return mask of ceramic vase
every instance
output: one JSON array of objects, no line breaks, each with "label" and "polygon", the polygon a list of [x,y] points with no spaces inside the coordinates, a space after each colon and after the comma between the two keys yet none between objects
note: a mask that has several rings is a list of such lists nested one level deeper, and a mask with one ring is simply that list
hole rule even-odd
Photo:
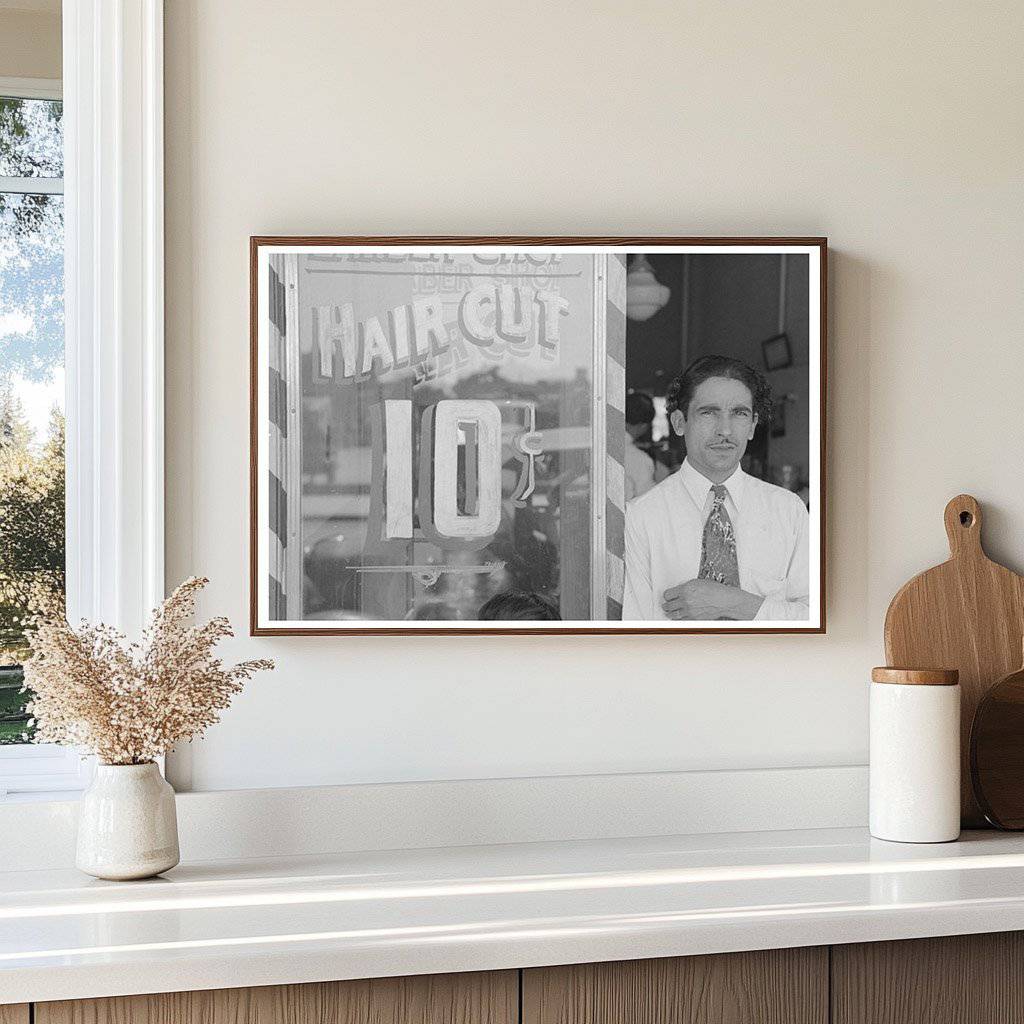
[{"label": "ceramic vase", "polygon": [[152,877],[174,866],[180,861],[174,791],[154,762],[137,765],[97,765],[93,781],[81,798],[76,863],[81,871],[102,879],[125,880]]}]

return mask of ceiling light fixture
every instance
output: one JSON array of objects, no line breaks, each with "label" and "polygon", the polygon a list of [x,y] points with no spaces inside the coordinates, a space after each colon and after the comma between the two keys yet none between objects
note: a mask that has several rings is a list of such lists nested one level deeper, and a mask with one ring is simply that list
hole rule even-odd
[{"label": "ceiling light fixture", "polygon": [[658,282],[645,254],[641,253],[636,255],[627,275],[626,316],[633,321],[646,321],[666,305],[671,294],[670,288]]}]

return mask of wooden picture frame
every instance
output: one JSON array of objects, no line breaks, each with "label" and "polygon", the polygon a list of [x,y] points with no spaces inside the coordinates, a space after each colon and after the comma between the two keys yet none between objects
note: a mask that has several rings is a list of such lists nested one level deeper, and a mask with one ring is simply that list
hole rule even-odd
[{"label": "wooden picture frame", "polygon": [[[253,236],[250,240],[250,631],[253,636],[658,634],[733,633],[823,634],[826,629],[826,515],[827,239],[819,237],[765,237],[347,236],[329,237]],[[509,493],[511,480],[522,493],[527,464],[563,491],[562,505],[553,499],[536,514],[549,524],[557,520],[559,571],[554,589],[535,588],[525,596],[562,613],[587,587],[591,611],[615,613],[615,586],[619,586],[620,612],[642,574],[626,569],[625,598],[620,583],[628,551],[616,562],[612,534],[623,535],[618,455],[607,454],[620,444],[624,395],[632,371],[629,337],[664,338],[681,329],[680,351],[689,360],[712,342],[699,336],[700,311],[693,304],[702,287],[710,310],[716,308],[715,274],[734,275],[749,265],[751,273],[778,275],[785,296],[786,274],[795,275],[787,333],[792,336],[803,322],[809,348],[803,392],[807,406],[806,563],[809,567],[805,618],[684,620],[591,618],[489,620],[367,617],[366,607],[397,608],[394,580],[403,580],[410,616],[433,604],[472,614],[476,595],[461,605],[429,596],[440,580],[506,576],[525,559],[521,549],[509,548],[505,519],[525,515]],[[574,410],[565,353],[583,329],[551,326],[587,308],[593,317],[593,371],[574,370],[589,390],[592,418],[538,427],[516,421],[510,448],[508,416],[537,415],[538,402],[492,395],[506,365],[499,361],[472,371],[459,364],[439,386],[446,350],[439,324],[454,338],[458,327],[495,361],[500,341],[509,366],[522,374],[538,352],[551,361],[551,375],[563,392],[556,403],[544,396],[547,409]],[[494,472],[482,453],[498,448],[501,528],[487,537],[510,553],[483,563],[472,553],[480,538],[453,535],[485,519],[494,505]],[[427,322],[448,299],[448,291],[432,305],[428,295],[388,308],[402,282],[385,278],[410,278],[412,288],[450,289],[466,319],[466,304],[490,318]],[[754,428],[743,458],[747,476],[767,481],[771,472],[768,424]],[[587,449],[589,497],[574,489],[572,510],[564,500],[568,446]],[[319,609],[318,579],[336,580],[357,577],[358,603],[329,595],[326,613]],[[520,530],[517,517],[514,532],[528,550],[551,550],[553,529]],[[685,286],[673,284],[662,309],[649,277],[675,275],[682,264]],[[646,451],[655,462],[679,458],[674,422],[658,451]],[[649,387],[663,421],[668,370]],[[408,552],[430,549],[438,537],[440,556],[402,558],[389,549],[400,543]],[[575,281],[548,286],[557,261],[573,267]],[[451,397],[453,387],[468,379],[490,397]],[[789,593],[768,591],[760,608],[790,608]],[[632,254],[644,254],[644,277],[634,286],[627,269]],[[639,323],[625,319],[633,290],[645,305]],[[590,560],[566,551],[585,532],[590,543]],[[272,516],[289,518],[291,534],[284,538],[270,530]],[[609,330],[622,339],[618,366],[607,351]],[[558,288],[580,287],[587,282],[586,301],[566,298]],[[502,335],[502,316],[531,335]],[[345,410],[344,430],[359,441],[339,441],[338,406]],[[518,599],[520,587],[506,584],[496,598]],[[501,258],[516,268],[503,276],[490,268]],[[324,292],[327,281],[344,290],[344,301]],[[288,550],[292,552],[271,567],[270,541],[279,555]],[[302,619],[290,618],[289,600],[302,608]],[[425,275],[418,264],[432,260],[438,268]],[[420,393],[429,393],[436,399],[420,410]],[[432,519],[445,509],[444,533]],[[630,519],[638,521],[640,505],[629,504]],[[581,520],[579,508],[589,508],[589,525]],[[497,307],[508,296],[512,314]],[[392,437],[403,437],[403,444],[388,449]],[[363,391],[384,397],[370,404]],[[578,438],[589,429],[590,449]],[[545,315],[553,336],[542,334]],[[486,405],[500,406],[500,421]],[[417,439],[414,416],[423,415]],[[553,387],[537,377],[536,389]],[[329,537],[334,521],[345,526]],[[482,354],[463,344],[472,358]],[[607,547],[596,546],[596,531]],[[522,312],[529,300],[535,313]],[[528,278],[532,292],[519,287]]]}]

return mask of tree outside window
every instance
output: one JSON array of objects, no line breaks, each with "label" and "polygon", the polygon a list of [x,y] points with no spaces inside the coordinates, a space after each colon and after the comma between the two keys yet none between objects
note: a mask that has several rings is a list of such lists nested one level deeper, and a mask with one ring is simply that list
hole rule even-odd
[{"label": "tree outside window", "polygon": [[62,106],[59,101],[0,97],[0,745],[31,741],[32,727],[24,708],[29,695],[22,692],[21,662],[30,650],[31,638],[27,620],[45,597],[63,595],[65,555],[64,533],[63,306],[63,205]]}]

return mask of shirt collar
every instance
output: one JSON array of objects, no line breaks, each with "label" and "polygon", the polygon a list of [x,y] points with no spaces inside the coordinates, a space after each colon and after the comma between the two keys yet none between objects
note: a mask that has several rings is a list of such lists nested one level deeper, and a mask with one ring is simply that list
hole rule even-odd
[{"label": "shirt collar", "polygon": [[[678,475],[685,488],[699,509],[704,510],[710,490],[714,485],[686,459],[679,470]],[[741,508],[745,486],[746,475],[738,465],[732,474],[724,483],[730,498],[737,509]]]}]

